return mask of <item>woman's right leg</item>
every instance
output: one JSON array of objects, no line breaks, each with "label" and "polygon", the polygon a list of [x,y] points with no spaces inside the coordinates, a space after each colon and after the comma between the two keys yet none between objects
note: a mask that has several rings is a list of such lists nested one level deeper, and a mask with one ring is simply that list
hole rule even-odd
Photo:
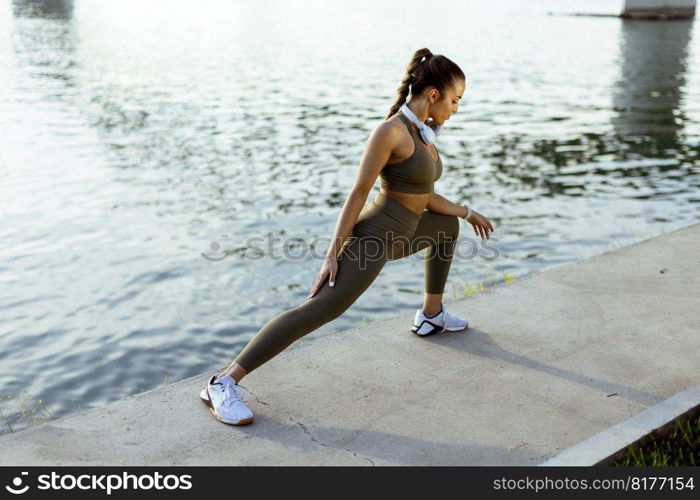
[{"label": "woman's right leg", "polygon": [[308,299],[303,303],[276,316],[266,323],[249,342],[223,374],[229,374],[238,382],[245,375],[277,355],[295,341],[339,316],[354,303],[376,278],[387,260],[388,254],[385,242],[380,238],[369,236],[355,236],[351,234],[338,259],[338,268],[334,287],[329,287],[327,278],[314,297]]}]

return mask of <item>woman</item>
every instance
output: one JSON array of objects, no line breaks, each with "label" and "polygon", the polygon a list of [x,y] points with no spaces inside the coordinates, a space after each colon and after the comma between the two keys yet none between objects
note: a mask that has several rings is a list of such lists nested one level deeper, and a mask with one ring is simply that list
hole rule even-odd
[{"label": "woman", "polygon": [[[416,311],[412,332],[421,335],[468,328],[468,320],[449,314],[441,300],[459,230],[459,216],[471,223],[477,236],[488,238],[493,226],[487,218],[466,206],[454,203],[434,192],[433,184],[442,174],[442,162],[433,142],[445,122],[457,109],[466,87],[465,75],[457,65],[442,55],[434,55],[424,47],[415,52],[397,91],[398,95],[385,120],[375,128],[368,138],[354,184],[342,208],[327,255],[307,300],[300,305],[278,315],[265,324],[224,372],[209,379],[199,396],[217,419],[227,424],[240,425],[252,422],[253,414],[244,403],[247,395],[237,384],[244,376],[276,355],[298,339],[342,314],[368,288],[387,261],[402,258],[427,247],[425,265],[425,295],[422,309]],[[381,175],[381,190],[368,207],[363,206],[377,177]]]}]

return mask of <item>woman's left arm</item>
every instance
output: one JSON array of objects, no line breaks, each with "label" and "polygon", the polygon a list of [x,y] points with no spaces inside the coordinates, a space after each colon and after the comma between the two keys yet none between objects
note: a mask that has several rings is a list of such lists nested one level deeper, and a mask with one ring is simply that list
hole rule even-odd
[{"label": "woman's left arm", "polygon": [[[464,217],[467,213],[467,209],[463,206],[452,202],[437,193],[433,192],[426,207],[429,210],[440,214],[453,215],[460,217]],[[467,220],[472,226],[476,235],[484,239],[490,239],[490,232],[494,231],[493,225],[488,218],[478,212],[473,210],[470,216]]]},{"label": "woman's left arm", "polygon": [[442,196],[434,192],[433,192],[426,207],[429,210],[433,212],[448,215],[455,215],[459,217],[463,217],[467,211],[464,206],[454,203]]}]

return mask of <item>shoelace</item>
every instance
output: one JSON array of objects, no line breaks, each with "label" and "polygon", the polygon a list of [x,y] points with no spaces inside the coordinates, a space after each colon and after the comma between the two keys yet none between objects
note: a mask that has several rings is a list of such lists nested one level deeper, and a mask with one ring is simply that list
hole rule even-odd
[{"label": "shoelace", "polygon": [[234,401],[239,400],[244,402],[248,401],[249,396],[245,390],[239,386],[227,382],[224,388],[224,394],[225,398],[222,404],[224,406],[230,406]]},{"label": "shoelace", "polygon": [[445,325],[447,325],[449,321],[451,324],[462,323],[462,318],[460,318],[447,312],[447,308],[443,303],[444,319]]},{"label": "shoelace", "polygon": [[447,312],[447,308],[446,305],[441,303],[442,313],[441,313],[443,324],[445,324],[446,325],[449,320],[452,316]]},{"label": "shoelace", "polygon": [[446,305],[443,304],[442,306],[443,308],[445,320],[445,324],[448,321],[452,320],[452,321],[460,319],[456,317],[456,316],[449,313],[448,313]]}]

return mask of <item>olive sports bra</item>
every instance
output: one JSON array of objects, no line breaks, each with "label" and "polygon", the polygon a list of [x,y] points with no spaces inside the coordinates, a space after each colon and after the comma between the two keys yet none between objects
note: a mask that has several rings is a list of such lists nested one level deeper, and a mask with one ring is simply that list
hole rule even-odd
[{"label": "olive sports bra", "polygon": [[407,126],[414,140],[414,151],[411,156],[399,162],[385,165],[380,172],[381,186],[384,190],[416,194],[433,192],[433,185],[440,177],[442,173],[442,164],[439,152],[437,162],[433,160],[427,148],[421,144],[421,140],[411,121],[399,110],[396,114]]}]

